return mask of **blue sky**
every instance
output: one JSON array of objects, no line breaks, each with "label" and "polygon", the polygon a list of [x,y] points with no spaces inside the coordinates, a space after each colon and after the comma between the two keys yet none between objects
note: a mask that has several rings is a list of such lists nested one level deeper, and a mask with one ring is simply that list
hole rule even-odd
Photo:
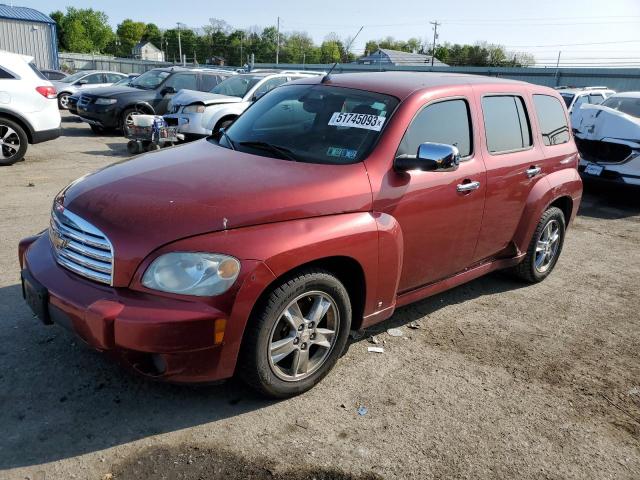
[{"label": "blue sky", "polygon": [[319,43],[328,32],[334,32],[343,37],[355,34],[361,25],[366,26],[351,49],[356,53],[362,53],[366,40],[389,36],[404,40],[410,37],[431,38],[432,31],[428,21],[441,21],[439,42],[473,43],[483,41],[505,45],[508,49],[533,52],[540,63],[552,63],[561,49],[563,60],[580,59],[585,62],[606,56],[611,62],[640,61],[640,0],[538,0],[534,1],[500,0],[450,0],[439,2],[420,0],[398,0],[386,2],[374,2],[370,0],[242,0],[235,2],[193,0],[181,2],[165,0],[111,0],[107,2],[67,0],[19,0],[14,4],[34,8],[47,13],[70,6],[104,10],[114,26],[125,18],[155,23],[162,28],[171,28],[179,21],[193,28],[206,24],[211,17],[223,19],[236,28],[275,25],[276,17],[281,16],[281,31],[306,31]]}]

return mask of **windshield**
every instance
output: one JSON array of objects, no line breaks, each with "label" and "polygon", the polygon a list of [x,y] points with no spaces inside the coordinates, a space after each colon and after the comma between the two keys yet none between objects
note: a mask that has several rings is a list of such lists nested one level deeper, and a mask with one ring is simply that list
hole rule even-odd
[{"label": "windshield", "polygon": [[626,114],[636,117],[640,118],[640,98],[624,97],[617,97],[613,96],[604,101],[602,105],[619,111]]},{"label": "windshield", "polygon": [[566,93],[561,93],[561,95],[563,98],[565,102],[567,108],[570,107],[572,101],[575,95]]},{"label": "windshield", "polygon": [[170,74],[170,72],[158,70],[151,70],[142,74],[131,81],[130,86],[137,88],[144,89],[148,90],[157,88]]},{"label": "windshield", "polygon": [[71,83],[87,75],[88,73],[89,72],[79,71],[60,80],[60,82],[67,83]]},{"label": "windshield", "polygon": [[369,153],[398,103],[396,98],[386,95],[347,88],[319,85],[290,85],[276,88],[256,102],[239,117],[220,138],[220,145],[256,155],[311,163],[334,164],[348,164],[362,161]]},{"label": "windshield", "polygon": [[245,96],[249,90],[259,82],[263,77],[259,76],[239,75],[226,79],[210,90],[210,93],[219,94],[230,96],[239,97],[241,98]]}]

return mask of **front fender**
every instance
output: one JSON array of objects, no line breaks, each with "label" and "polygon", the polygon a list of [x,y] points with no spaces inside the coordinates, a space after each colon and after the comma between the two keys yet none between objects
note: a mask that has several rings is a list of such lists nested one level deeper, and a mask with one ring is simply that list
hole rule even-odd
[{"label": "front fender", "polygon": [[[227,116],[240,116],[247,107],[238,107],[241,104],[233,103],[231,104],[225,104],[217,106],[214,108],[209,107],[205,109],[205,116],[202,122],[202,126],[207,129],[212,130],[221,119]],[[210,109],[212,113],[208,113]]]},{"label": "front fender", "polygon": [[568,168],[553,172],[538,181],[529,193],[522,216],[514,237],[514,242],[520,252],[526,252],[537,225],[543,213],[553,202],[562,197],[569,197],[572,201],[572,211],[570,217],[567,221],[567,225],[572,221],[576,214],[579,206],[582,194],[582,182],[576,168]]}]

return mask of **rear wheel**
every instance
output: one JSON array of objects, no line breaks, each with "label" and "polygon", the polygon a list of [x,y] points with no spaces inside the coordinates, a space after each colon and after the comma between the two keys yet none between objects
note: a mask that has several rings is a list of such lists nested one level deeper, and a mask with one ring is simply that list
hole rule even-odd
[{"label": "rear wheel", "polygon": [[70,95],[69,93],[61,93],[58,97],[58,101],[59,109],[66,110],[69,108],[69,104],[68,100]]},{"label": "rear wheel", "polygon": [[0,166],[4,166],[11,165],[23,159],[28,147],[28,139],[26,134],[22,127],[16,123],[6,118],[0,118]]},{"label": "rear wheel", "polygon": [[551,272],[555,266],[562,250],[565,234],[566,225],[563,212],[558,207],[551,207],[545,211],[540,220],[531,241],[525,257],[523,261],[512,270],[520,278],[531,283],[536,283],[545,279]]},{"label": "rear wheel", "polygon": [[239,373],[246,383],[268,396],[279,398],[289,397],[307,391],[324,378],[335,364],[346,344],[351,323],[352,310],[348,294],[342,283],[330,273],[323,270],[314,269],[301,272],[273,289],[262,304],[258,306],[245,335],[240,360]]}]

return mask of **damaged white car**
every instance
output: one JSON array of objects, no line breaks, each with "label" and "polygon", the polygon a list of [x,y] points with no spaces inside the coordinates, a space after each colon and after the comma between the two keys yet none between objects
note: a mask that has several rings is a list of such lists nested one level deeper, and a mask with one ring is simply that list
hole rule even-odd
[{"label": "damaged white car", "polygon": [[594,179],[623,184],[640,186],[640,92],[627,92],[613,95],[599,105],[586,104],[581,106],[574,125],[575,141],[581,156],[579,169],[585,179]]}]

